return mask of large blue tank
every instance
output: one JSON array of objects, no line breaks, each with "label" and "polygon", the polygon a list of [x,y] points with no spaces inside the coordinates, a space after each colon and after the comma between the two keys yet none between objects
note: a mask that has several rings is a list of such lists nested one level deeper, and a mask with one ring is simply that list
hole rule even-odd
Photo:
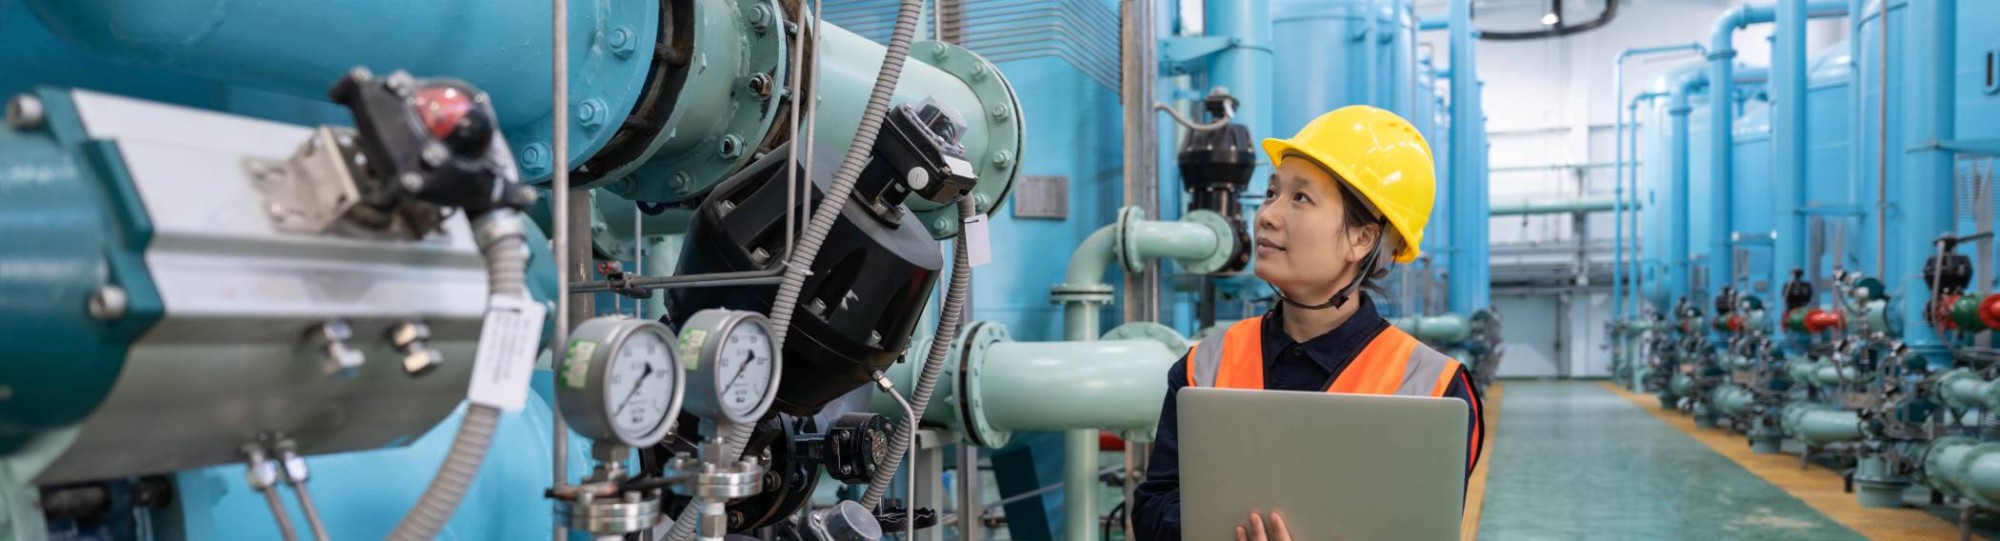
[{"label": "large blue tank", "polygon": [[1773,187],[1773,173],[1772,108],[1767,95],[1759,89],[1739,86],[1739,90],[1747,90],[1751,98],[1744,101],[1733,133],[1732,194],[1731,222],[1735,228],[1734,249],[1718,256],[1735,258],[1731,266],[1735,274],[1729,278],[1731,285],[1740,291],[1768,299],[1778,285],[1769,283],[1775,247],[1771,236],[1775,226]]},{"label": "large blue tank", "polygon": [[[1660,98],[1641,110],[1641,199],[1644,205],[1641,237],[1659,241],[1643,243],[1641,251],[1645,298],[1658,310],[1669,309],[1679,297],[1691,291],[1692,269],[1689,263],[1692,254],[1706,254],[1709,229],[1706,206],[1699,203],[1708,200],[1707,167],[1709,161],[1707,96],[1698,92],[1689,99],[1692,107],[1687,119],[1688,139],[1684,148],[1675,149],[1670,100]],[[1706,63],[1694,62],[1677,67],[1655,81],[1650,91],[1664,95],[1672,92],[1689,78],[1704,76]],[[1683,159],[1688,159],[1688,185],[1679,185],[1673,177],[1674,163]],[[1684,152],[1685,156],[1677,156],[1675,150]]]},{"label": "large blue tank", "polygon": [[1416,85],[1415,21],[1414,4],[1406,0],[1274,0],[1271,5],[1274,43],[1285,45],[1274,49],[1274,65],[1284,67],[1275,71],[1273,133],[1292,134],[1318,114],[1348,105],[1365,104],[1387,109],[1415,119]]},{"label": "large blue tank", "polygon": [[1806,189],[1805,193],[1806,209],[1826,224],[1825,250],[1818,254],[1817,268],[1820,277],[1830,277],[1835,269],[1857,270],[1873,258],[1871,207],[1864,203],[1874,201],[1873,183],[1857,183],[1852,168],[1851,108],[1853,103],[1854,79],[1853,59],[1846,41],[1830,47],[1811,61],[1808,77],[1806,144],[1807,148]]}]

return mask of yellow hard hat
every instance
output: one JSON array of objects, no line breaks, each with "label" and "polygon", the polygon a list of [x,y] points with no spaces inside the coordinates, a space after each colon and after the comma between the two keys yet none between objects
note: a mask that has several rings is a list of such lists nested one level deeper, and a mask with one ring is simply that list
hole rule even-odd
[{"label": "yellow hard hat", "polygon": [[1419,255],[1424,230],[1435,201],[1436,185],[1432,151],[1420,132],[1411,123],[1394,113],[1372,106],[1354,105],[1332,111],[1315,118],[1290,139],[1265,138],[1261,144],[1275,168],[1289,153],[1309,158],[1341,180],[1387,221],[1403,243],[1394,258],[1397,263],[1408,263]]}]

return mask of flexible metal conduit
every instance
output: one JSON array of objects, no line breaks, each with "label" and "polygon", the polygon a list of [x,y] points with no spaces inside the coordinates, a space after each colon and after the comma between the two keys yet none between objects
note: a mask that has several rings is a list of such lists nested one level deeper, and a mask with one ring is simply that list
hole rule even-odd
[{"label": "flexible metal conduit", "polygon": [[[477,476],[501,414],[500,409],[488,405],[468,404],[466,415],[438,472],[415,505],[387,538],[397,541],[428,541],[436,538],[452,515]],[[521,215],[511,210],[501,209],[487,212],[472,221],[476,240],[488,265],[489,295],[499,297],[527,297],[526,270],[529,257]],[[532,358],[512,361],[532,363]]]}]

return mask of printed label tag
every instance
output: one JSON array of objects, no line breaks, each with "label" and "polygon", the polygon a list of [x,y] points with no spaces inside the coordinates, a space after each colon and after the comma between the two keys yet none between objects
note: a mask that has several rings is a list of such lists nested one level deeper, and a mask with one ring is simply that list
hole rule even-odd
[{"label": "printed label tag", "polygon": [[513,411],[523,409],[537,355],[546,309],[529,298],[491,295],[481,331],[467,395],[471,403]]},{"label": "printed label tag", "polygon": [[990,244],[988,226],[988,217],[983,214],[978,214],[966,219],[963,223],[962,231],[966,238],[969,264],[975,268],[989,263],[991,259]]}]

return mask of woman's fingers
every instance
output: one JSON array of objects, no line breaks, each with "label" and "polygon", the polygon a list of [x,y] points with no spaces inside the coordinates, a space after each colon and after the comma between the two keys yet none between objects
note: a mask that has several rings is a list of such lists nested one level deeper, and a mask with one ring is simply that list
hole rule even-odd
[{"label": "woman's fingers", "polygon": [[1252,536],[1250,541],[1268,541],[1267,531],[1262,518],[1258,512],[1253,511],[1250,516]]},{"label": "woman's fingers", "polygon": [[1282,517],[1279,513],[1274,511],[1271,515],[1271,532],[1270,536],[1273,541],[1291,541],[1292,538]]},{"label": "woman's fingers", "polygon": [[1245,528],[1239,525],[1235,530],[1236,536],[1237,541],[1248,541]]}]

